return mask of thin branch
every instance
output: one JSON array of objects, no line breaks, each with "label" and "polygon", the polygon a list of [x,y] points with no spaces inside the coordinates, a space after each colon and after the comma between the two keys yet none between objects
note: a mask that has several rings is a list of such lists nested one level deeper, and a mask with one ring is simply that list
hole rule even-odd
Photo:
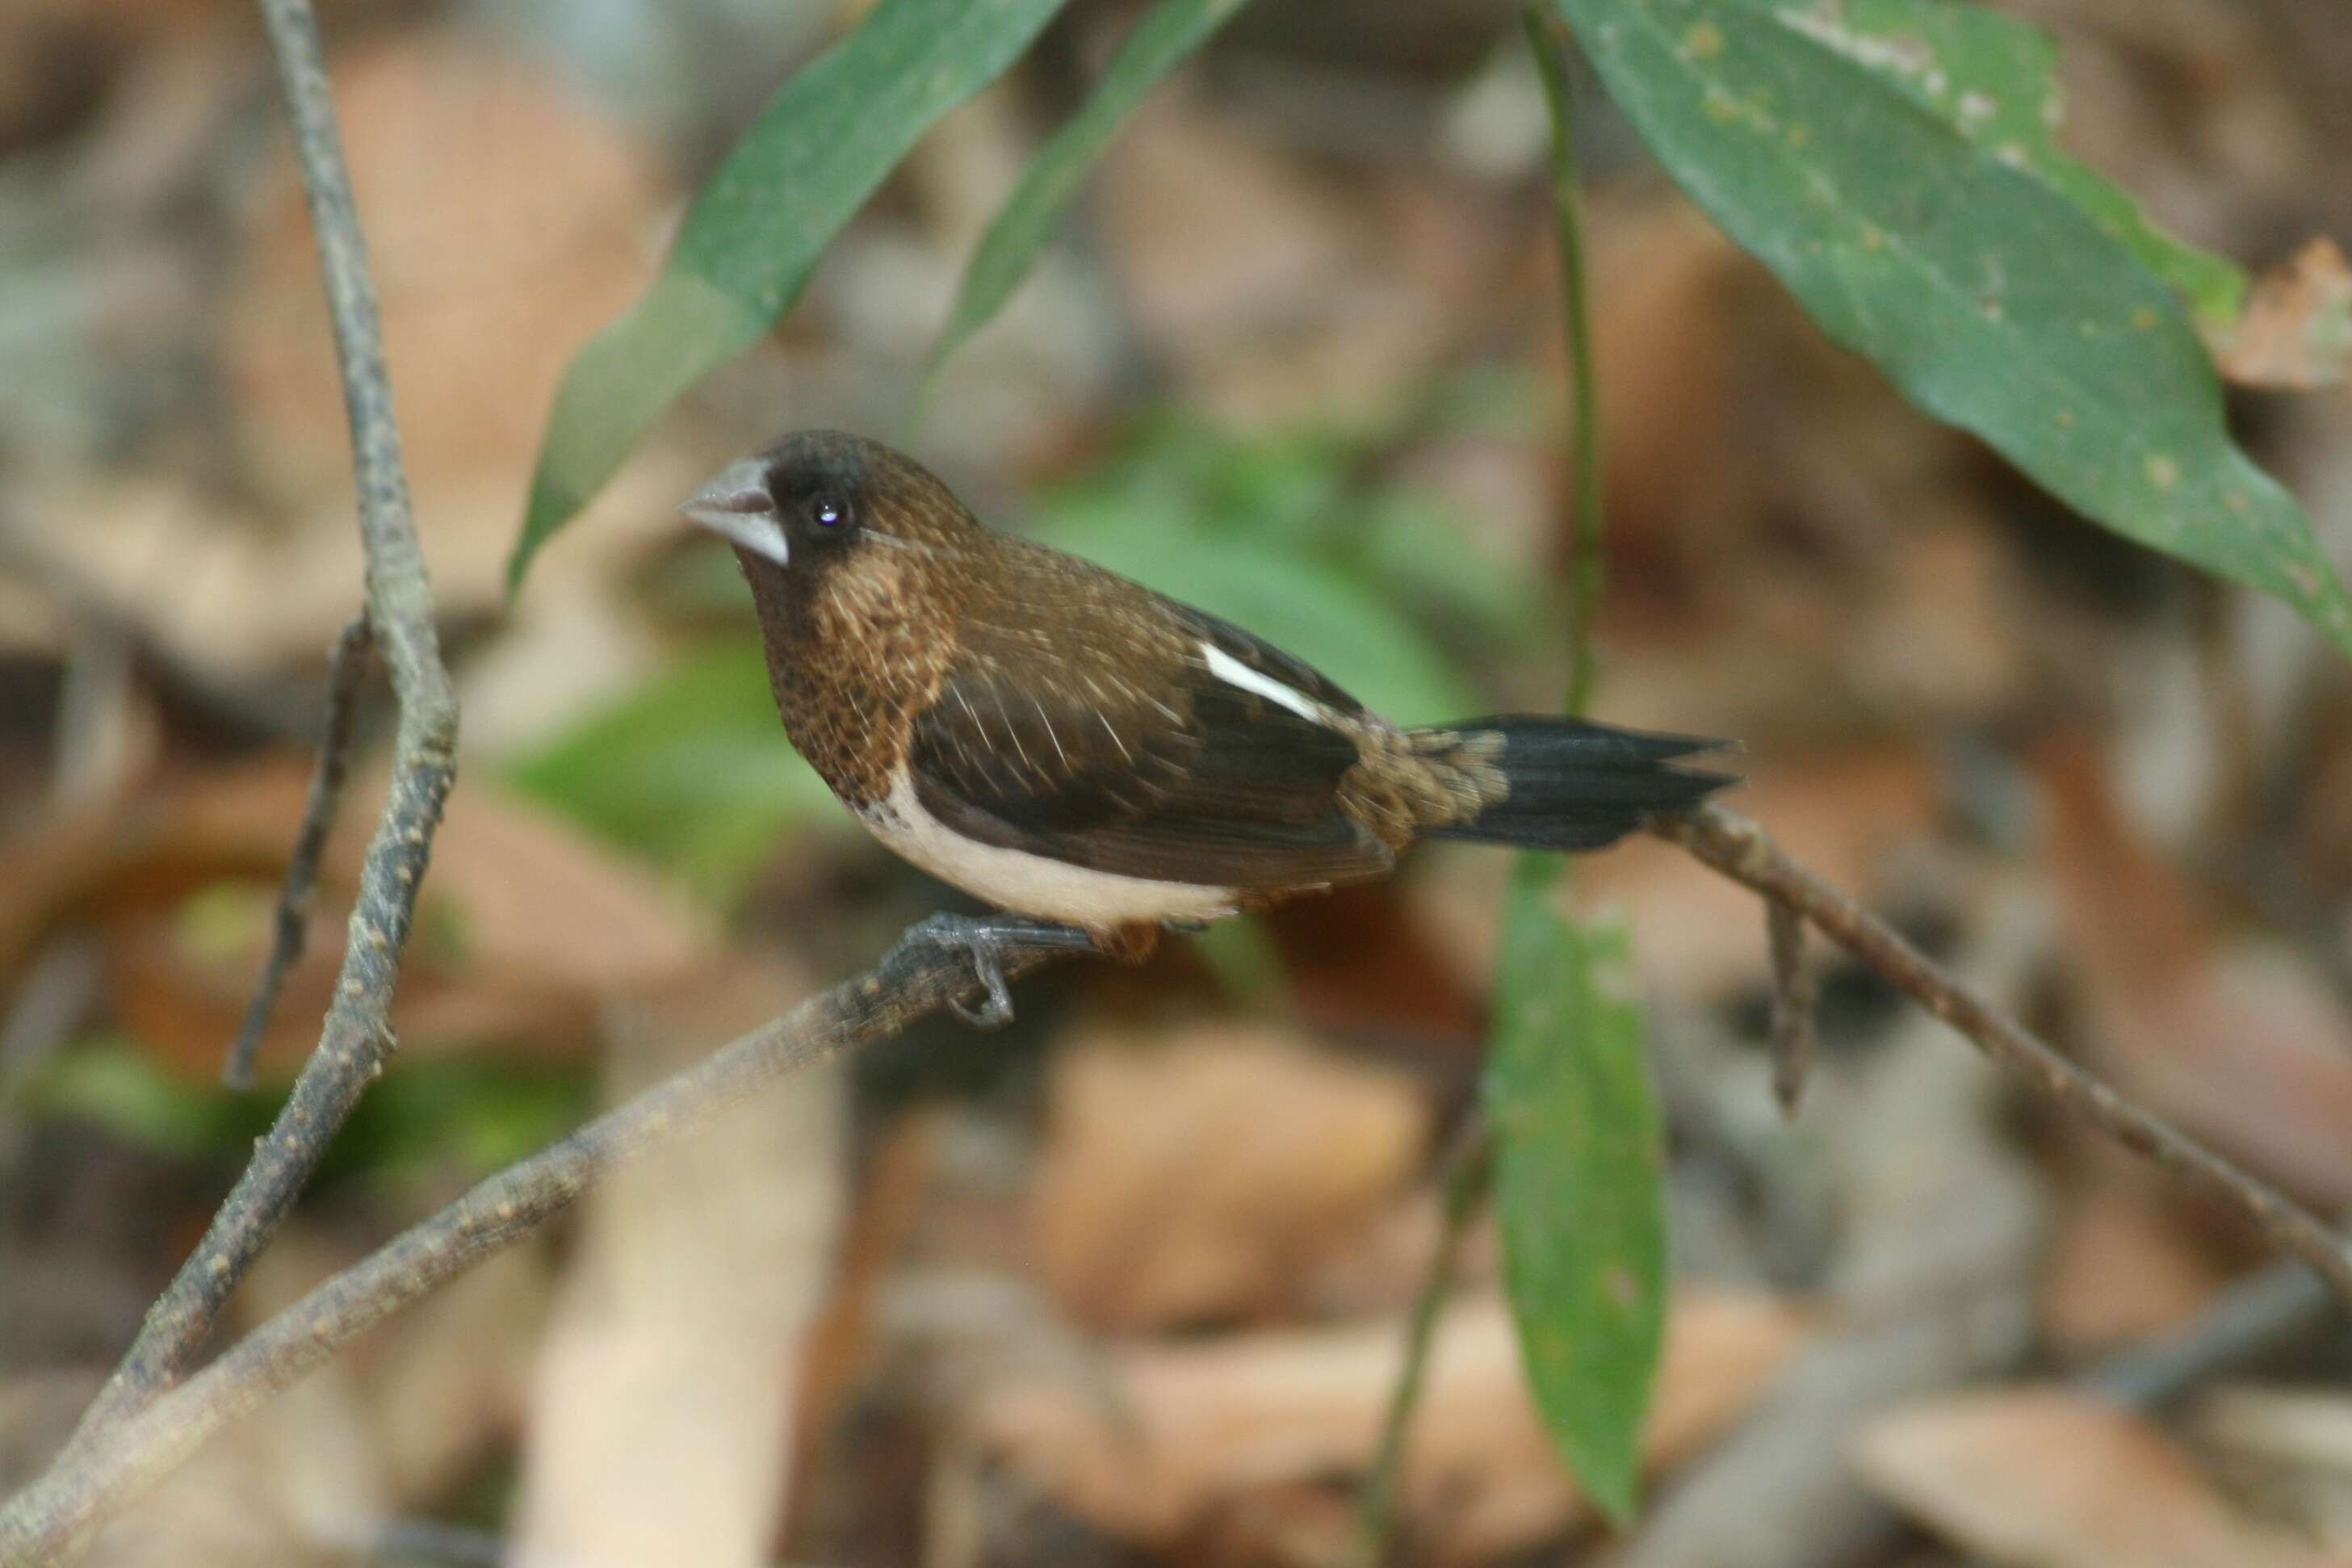
[{"label": "thin branch", "polygon": [[348,771],[356,708],[373,639],[364,616],[350,621],[335,644],[330,661],[327,703],[316,769],[306,799],[304,815],[275,910],[272,947],[224,1070],[224,1081],[234,1089],[252,1087],[254,1061],[289,971],[301,956],[306,943],[309,913],[325,847],[337,815]]},{"label": "thin branch", "polygon": [[1652,829],[1720,872],[1801,914],[1805,921],[2061,1107],[2195,1186],[2255,1224],[2276,1246],[2311,1266],[2347,1303],[2352,1303],[2352,1252],[2317,1218],[2290,1198],[2126,1099],[1948,973],[1887,925],[1787,856],[1758,824],[1712,803],[1684,816],[1658,820]]},{"label": "thin branch", "polygon": [[1816,1051],[1817,979],[1806,963],[1802,912],[1787,900],[1769,898],[1765,900],[1768,943],[1774,990],[1772,1018],[1773,1090],[1785,1116],[1793,1117],[1798,1110]]},{"label": "thin branch", "polygon": [[1551,190],[1571,399],[1570,455],[1574,500],[1571,531],[1569,676],[1566,712],[1572,718],[1585,714],[1598,674],[1591,637],[1605,580],[1605,484],[1597,365],[1581,214],[1581,180],[1574,137],[1572,69],[1565,25],[1544,8],[1530,4],[1522,13],[1522,25],[1537,63],[1549,113]]},{"label": "thin branch", "polygon": [[[868,974],[842,983],[495,1175],[273,1317],[180,1387],[101,1434],[0,1510],[0,1568],[49,1562],[182,1462],[218,1429],[315,1369],[356,1335],[524,1236],[578,1198],[595,1179],[624,1160],[679,1138],[778,1080],[898,1031],[973,989],[969,953],[929,939],[919,928],[907,933]],[[1003,972],[1011,978],[1070,952],[1048,943],[1000,949]]]},{"label": "thin branch", "polygon": [[109,1426],[145,1405],[183,1373],[213,1330],[227,1299],[308,1182],[319,1160],[393,1047],[387,1019],[402,952],[443,805],[454,778],[457,710],[437,645],[434,605],[411,513],[372,283],[333,110],[318,24],[308,0],[262,0],[311,212],[346,395],[366,564],[366,621],[388,667],[400,710],[390,795],[364,859],[341,973],[318,1047],[297,1079],[288,1101],[197,1247],[150,1311],[132,1346],[78,1427],[68,1451],[75,1455]]},{"label": "thin branch", "polygon": [[1412,1307],[1403,1361],[1384,1415],[1377,1451],[1358,1502],[1357,1568],[1377,1568],[1386,1554],[1412,1419],[1425,1382],[1428,1360],[1439,1323],[1449,1298],[1471,1222],[1484,1205],[1492,1186],[1492,1142],[1481,1123],[1462,1150],[1447,1184],[1440,1237]]},{"label": "thin branch", "polygon": [[[221,1426],[317,1367],[355,1335],[505,1246],[574,1200],[604,1169],[651,1146],[684,1135],[766,1084],[895,1031],[971,988],[968,957],[909,932],[870,974],[838,986],[498,1175],[272,1319],[194,1378],[61,1462],[0,1513],[0,1568],[50,1561],[180,1462]],[[2260,1225],[2352,1301],[2352,1257],[2305,1211],[2097,1082],[1950,976],[1875,918],[1785,856],[1755,824],[1714,805],[1654,827],[1718,871],[1800,911],[1808,922],[2065,1107],[2190,1179]],[[1007,975],[1022,974],[1064,952],[1015,946],[1003,954]],[[1448,1197],[1453,1205],[1481,1187],[1465,1167]]]}]

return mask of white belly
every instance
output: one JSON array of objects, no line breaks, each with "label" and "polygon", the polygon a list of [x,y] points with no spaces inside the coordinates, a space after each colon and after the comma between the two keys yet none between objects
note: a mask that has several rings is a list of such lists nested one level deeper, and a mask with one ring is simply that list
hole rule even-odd
[{"label": "white belly", "polygon": [[909,775],[903,768],[894,778],[889,796],[859,816],[867,829],[904,859],[932,875],[1004,910],[1100,930],[1140,922],[1210,921],[1232,915],[1235,909],[1234,889],[1132,877],[1085,868],[1026,852],[982,844],[953,832],[921,806]]}]

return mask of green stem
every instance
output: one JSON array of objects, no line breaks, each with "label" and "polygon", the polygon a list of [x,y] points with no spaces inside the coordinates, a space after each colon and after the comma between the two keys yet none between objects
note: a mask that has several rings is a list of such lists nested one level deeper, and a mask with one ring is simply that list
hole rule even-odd
[{"label": "green stem", "polygon": [[[1564,25],[1538,4],[1529,4],[1521,17],[1541,76],[1551,121],[1551,193],[1559,249],[1563,313],[1570,376],[1570,455],[1574,501],[1569,602],[1569,678],[1564,710],[1570,718],[1584,714],[1598,675],[1591,635],[1603,583],[1604,517],[1598,386],[1580,200],[1580,182],[1571,124],[1572,91]],[[1399,1477],[1436,1328],[1444,1310],[1469,1224],[1490,1196],[1494,1182],[1493,1141],[1488,1128],[1479,1127],[1448,1184],[1443,1233],[1412,1308],[1403,1365],[1385,1415],[1379,1447],[1359,1506],[1358,1568],[1378,1568],[1391,1530]],[[1539,892],[1564,874],[1565,862],[1551,854],[1531,853],[1519,857],[1515,899]]]},{"label": "green stem", "polygon": [[1425,1381],[1428,1359],[1472,1219],[1482,1206],[1492,1187],[1491,1142],[1483,1127],[1475,1132],[1447,1185],[1441,1236],[1412,1309],[1403,1362],[1384,1417],[1379,1447],[1360,1501],[1356,1568],[1379,1568],[1390,1536],[1411,1422]]},{"label": "green stem", "polygon": [[1580,197],[1580,183],[1572,124],[1572,87],[1564,23],[1531,4],[1521,16],[1544,87],[1551,125],[1551,180],[1571,395],[1570,458],[1574,501],[1571,540],[1570,618],[1570,675],[1565,710],[1571,718],[1584,715],[1597,675],[1591,631],[1604,582],[1604,483],[1598,384]]}]

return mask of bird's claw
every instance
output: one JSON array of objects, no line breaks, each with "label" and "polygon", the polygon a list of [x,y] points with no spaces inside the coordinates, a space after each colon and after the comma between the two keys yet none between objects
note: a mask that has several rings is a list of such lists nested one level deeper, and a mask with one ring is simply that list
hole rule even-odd
[{"label": "bird's claw", "polygon": [[977,1008],[954,996],[948,998],[947,1006],[961,1021],[976,1029],[995,1030],[1013,1021],[1013,1009],[1003,965],[1006,958],[1019,952],[1041,950],[1091,952],[1096,948],[1091,935],[1080,928],[1033,921],[975,919],[942,913],[925,920],[908,931],[908,939],[925,944],[961,951],[969,958],[975,979],[985,995]]}]

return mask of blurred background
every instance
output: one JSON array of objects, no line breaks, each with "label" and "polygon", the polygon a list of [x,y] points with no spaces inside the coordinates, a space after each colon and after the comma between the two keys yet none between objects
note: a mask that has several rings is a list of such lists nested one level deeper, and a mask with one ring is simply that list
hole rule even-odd
[{"label": "blurred background", "polygon": [[[782,742],[734,563],[672,511],[709,470],[793,426],[843,425],[909,447],[993,521],[1076,550],[1278,639],[1400,721],[1558,703],[1569,500],[1543,100],[1509,5],[1261,0],[1134,119],[1035,277],[913,415],[921,363],[980,229],[1139,11],[1083,0],[1021,66],[929,138],[833,250],[780,332],[685,400],[509,604],[500,574],[560,369],[649,279],[685,198],[775,84],[861,9],[821,0],[341,0],[323,7],[427,552],[464,710],[463,760],[394,1014],[402,1046],[234,1309],[248,1325],[505,1162],[877,955],[905,922],[960,900],[866,842]],[[1173,944],[1139,972],[1069,965],[1023,985],[1015,1026],[987,1037],[940,1021],[767,1097],[387,1325],[203,1455],[100,1542],[101,1562],[1303,1565],[1339,1562],[1477,1072],[1506,858],[1441,847],[1395,880]],[[1836,350],[1662,178],[1597,89],[1580,94],[1610,500],[1600,717],[1744,740],[1737,809],[2130,1094],[2326,1213],[2352,1201],[2352,679],[2294,616],[2092,530]],[[193,1242],[317,1033],[383,768],[389,700],[371,699],[355,786],[255,1094],[218,1087],[301,806],[331,642],[360,602],[347,437],[308,226],[254,9],[239,0],[11,0],[0,13],[0,1490],[46,1460]],[[1770,1101],[1762,922],[1753,900],[1658,843],[1591,861],[1578,893],[1632,916],[1670,1130],[1677,1294],[1640,1528],[1604,1533],[1528,1408],[1486,1226],[1474,1230],[1404,1478],[1400,1560],[1417,1563],[2301,1565],[2352,1561],[2352,1342],[2241,1225],[2046,1108],[1869,977],[1822,952],[1823,1064],[1795,1122]],[[2072,145],[2187,238],[2263,266],[2317,231],[2352,237],[2352,16],[2337,0],[2016,0],[2063,42]],[[2248,447],[2305,500],[2337,562],[2352,557],[2352,396],[2239,399]]]}]

